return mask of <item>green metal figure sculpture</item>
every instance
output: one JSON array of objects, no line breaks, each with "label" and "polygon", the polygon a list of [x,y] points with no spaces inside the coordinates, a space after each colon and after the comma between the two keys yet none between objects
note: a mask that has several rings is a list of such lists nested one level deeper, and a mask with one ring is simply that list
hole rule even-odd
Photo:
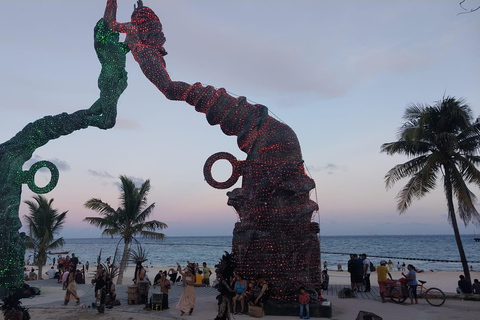
[{"label": "green metal figure sculpture", "polygon": [[[47,193],[55,187],[58,180],[58,170],[53,163],[46,161],[37,162],[27,171],[21,170],[24,163],[30,159],[36,149],[44,145],[51,140],[91,126],[103,129],[108,129],[114,127],[116,120],[118,99],[127,86],[127,73],[125,69],[127,46],[119,42],[119,34],[110,29],[105,21],[101,19],[94,28],[94,45],[97,55],[102,67],[98,82],[100,93],[99,99],[88,109],[79,110],[71,114],[63,113],[53,116],[47,116],[28,124],[10,140],[0,145],[0,290],[1,297],[10,289],[19,287],[23,282],[23,273],[25,249],[23,236],[18,231],[22,226],[18,215],[21,198],[22,184],[27,184],[34,193]],[[35,185],[34,178],[36,171],[43,167],[47,167],[51,173],[51,180],[45,187],[41,188]]]}]

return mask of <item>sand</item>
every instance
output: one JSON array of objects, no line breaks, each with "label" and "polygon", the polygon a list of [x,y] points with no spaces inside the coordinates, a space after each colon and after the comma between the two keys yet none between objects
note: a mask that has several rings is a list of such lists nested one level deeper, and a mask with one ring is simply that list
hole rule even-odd
[{"label": "sand", "polygon": [[[61,306],[65,291],[62,290],[61,285],[57,285],[55,280],[40,280],[27,283],[33,286],[42,286],[42,294],[31,299],[22,299],[23,305],[29,308],[32,320],[62,319],[66,318],[70,320],[81,319],[105,319],[120,320],[139,319],[196,319],[200,320],[215,319],[217,307],[215,297],[216,293],[213,288],[197,288],[197,297],[196,308],[191,316],[185,315],[181,317],[179,310],[175,309],[175,301],[170,300],[170,309],[158,312],[145,310],[142,305],[127,305],[126,301],[122,301],[122,306],[107,309],[103,315],[97,313],[95,309],[78,307],[72,302],[66,307]],[[454,299],[448,299],[442,307],[433,307],[427,304],[425,300],[421,299],[418,305],[411,305],[407,302],[402,304],[387,303],[383,304],[377,300],[359,299],[340,299],[334,295],[325,297],[332,303],[333,316],[331,319],[337,320],[350,319],[354,320],[360,310],[372,312],[387,320],[420,319],[424,320],[455,319],[473,319],[477,317],[480,311],[480,301],[466,301]],[[454,293],[460,272],[424,272],[417,275],[418,279],[427,281],[426,287],[437,287],[448,293]],[[349,286],[349,272],[330,271],[330,284]],[[92,300],[91,293],[92,289],[91,285],[79,285],[79,295],[83,303],[89,304]],[[129,266],[124,276],[124,286],[117,286],[117,291],[126,289],[126,286],[131,284],[134,268]],[[170,267],[150,267],[148,273],[151,280],[159,270],[168,270]],[[298,319],[298,317],[284,316],[265,316],[264,319]],[[87,278],[87,284],[95,273],[91,268]],[[235,315],[234,319],[248,319],[248,315]],[[401,278],[401,273],[395,271],[391,273],[394,278]],[[480,272],[471,272],[472,279],[480,277]],[[376,285],[376,273],[372,273],[372,286]],[[181,293],[181,286],[172,290],[176,290],[177,294]],[[44,267],[45,271],[50,267]]]}]

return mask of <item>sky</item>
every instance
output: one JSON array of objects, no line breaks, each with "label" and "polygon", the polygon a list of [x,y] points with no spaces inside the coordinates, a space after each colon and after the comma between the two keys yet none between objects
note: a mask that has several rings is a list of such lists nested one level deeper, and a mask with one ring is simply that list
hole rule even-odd
[{"label": "sky", "polygon": [[[398,215],[395,196],[407,180],[402,180],[389,190],[385,189],[384,176],[396,164],[406,162],[409,158],[379,153],[382,143],[395,141],[405,108],[412,103],[432,104],[448,95],[465,99],[477,117],[480,113],[480,12],[465,14],[457,1],[262,1],[163,1],[145,0],[144,5],[151,7],[161,19],[166,37],[167,68],[172,79],[224,88],[234,96],[246,96],[250,102],[268,106],[270,115],[289,125],[297,134],[308,173],[317,183],[310,197],[320,205],[311,219],[320,223],[321,235],[451,234],[441,182],[434,192],[414,202],[406,213]],[[100,198],[115,208],[119,205],[119,175],[127,175],[139,184],[149,178],[152,187],[147,201],[156,205],[150,218],[165,222],[169,227],[163,231],[167,236],[198,236],[231,235],[238,218],[234,208],[227,206],[226,192],[241,186],[241,179],[231,188],[225,190],[213,189],[203,179],[203,165],[209,156],[219,151],[229,152],[241,161],[247,157],[237,146],[235,137],[224,135],[218,126],[210,126],[203,115],[184,102],[169,101],[143,75],[130,53],[127,58],[128,87],[119,100],[117,122],[113,129],[103,130],[92,127],[59,138],[38,149],[24,167],[25,171],[37,160],[53,161],[61,171],[57,188],[45,195],[61,213],[68,210],[67,221],[60,235],[66,238],[99,237],[102,231],[83,221],[84,217],[97,216],[96,212],[85,208],[83,203],[92,198]],[[8,141],[28,123],[46,116],[89,108],[99,96],[97,84],[100,66],[93,47],[93,28],[103,14],[106,1],[16,1],[1,1],[0,22],[0,112],[1,116],[0,143]],[[118,0],[118,22],[129,21],[135,0]],[[227,180],[231,172],[228,162],[219,160],[212,168],[217,181]],[[24,185],[19,215],[23,217],[29,211],[23,201],[30,200],[34,194]],[[48,184],[50,173],[43,168],[36,176],[37,185]],[[480,233],[480,229],[460,224],[461,233]],[[465,8],[479,7],[480,1],[466,0]],[[471,185],[473,192],[480,197],[480,189]]]}]

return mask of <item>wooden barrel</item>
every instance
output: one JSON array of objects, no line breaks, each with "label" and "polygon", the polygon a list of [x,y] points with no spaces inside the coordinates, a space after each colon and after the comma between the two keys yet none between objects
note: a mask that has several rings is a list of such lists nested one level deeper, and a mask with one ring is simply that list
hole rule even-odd
[{"label": "wooden barrel", "polygon": [[149,289],[149,285],[148,281],[140,281],[138,284],[138,291],[139,295],[143,295],[148,294]]},{"label": "wooden barrel", "polygon": [[137,292],[133,293],[128,293],[128,304],[138,304],[139,302],[139,296]]},{"label": "wooden barrel", "polygon": [[136,286],[128,286],[127,291],[127,293],[137,293],[138,291],[138,287]]}]

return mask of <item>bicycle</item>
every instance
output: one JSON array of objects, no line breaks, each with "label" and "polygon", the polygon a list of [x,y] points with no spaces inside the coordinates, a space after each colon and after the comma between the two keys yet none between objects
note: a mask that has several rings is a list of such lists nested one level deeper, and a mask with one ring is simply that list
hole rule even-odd
[{"label": "bicycle", "polygon": [[[432,287],[433,288],[428,288],[423,285],[427,282],[426,281],[418,280],[419,284],[416,288],[421,290],[417,294],[418,298],[424,298],[430,305],[438,307],[444,305],[446,297],[444,292],[438,288]],[[399,281],[395,281],[395,285],[391,285],[387,287],[386,297],[390,297],[391,300],[396,303],[403,303],[409,296],[408,285],[403,284]]]}]

